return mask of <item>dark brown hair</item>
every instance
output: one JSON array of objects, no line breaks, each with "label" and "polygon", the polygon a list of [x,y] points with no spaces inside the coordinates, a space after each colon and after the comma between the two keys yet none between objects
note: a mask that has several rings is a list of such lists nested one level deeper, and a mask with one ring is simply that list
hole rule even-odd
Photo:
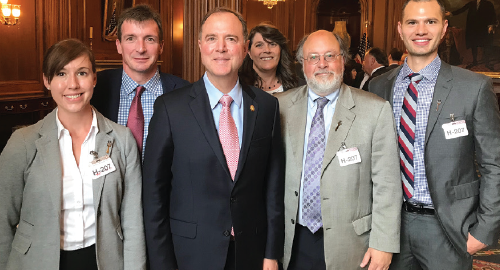
[{"label": "dark brown hair", "polygon": [[446,12],[444,4],[441,0],[406,0],[403,5],[402,8],[401,17],[401,21],[402,21],[404,17],[404,13],[405,9],[409,2],[428,2],[435,1],[439,4],[441,11],[442,17],[444,20],[445,16],[445,12]]},{"label": "dark brown hair", "polygon": [[163,41],[163,34],[161,18],[158,12],[154,11],[150,6],[145,4],[141,4],[134,7],[129,8],[123,11],[120,15],[118,19],[117,30],[117,35],[119,40],[121,41],[122,33],[122,24],[126,21],[138,22],[141,23],[147,21],[152,20],[156,23],[158,27],[158,31],[159,41]]},{"label": "dark brown hair", "polygon": [[50,47],[47,51],[44,56],[43,65],[43,74],[47,79],[49,83],[50,83],[56,73],[60,71],[70,62],[83,55],[88,57],[91,64],[93,73],[97,72],[96,71],[96,67],[94,55],[92,51],[84,44],[80,40],[74,39],[67,39],[58,42]]},{"label": "dark brown hair", "polygon": [[[249,36],[249,46],[248,48],[249,52],[253,43],[253,39],[256,34],[260,33],[265,41],[269,43],[273,42],[279,45],[280,49],[280,57],[276,71],[276,76],[278,80],[283,86],[283,88],[288,89],[296,87],[298,83],[298,79],[294,71],[294,64],[293,59],[288,48],[286,37],[274,26],[266,23],[262,23],[251,29]],[[262,80],[258,75],[253,68],[253,60],[247,54],[240,70],[240,78],[244,84],[253,85],[257,83],[258,88],[262,87]]]},{"label": "dark brown hair", "polygon": [[383,66],[387,66],[389,65],[387,56],[384,51],[377,47],[373,47],[368,50],[368,54],[374,57],[377,63],[383,65]]},{"label": "dark brown hair", "polygon": [[403,52],[396,48],[392,48],[389,54],[392,58],[393,61],[401,61],[401,58],[403,54]]},{"label": "dark brown hair", "polygon": [[246,42],[248,38],[248,33],[247,26],[246,22],[240,13],[230,9],[226,7],[218,7],[216,8],[211,10],[202,18],[199,30],[199,40],[203,39],[202,38],[202,32],[203,26],[208,18],[212,15],[216,13],[230,13],[236,16],[241,23],[242,25],[243,32],[244,42]]}]

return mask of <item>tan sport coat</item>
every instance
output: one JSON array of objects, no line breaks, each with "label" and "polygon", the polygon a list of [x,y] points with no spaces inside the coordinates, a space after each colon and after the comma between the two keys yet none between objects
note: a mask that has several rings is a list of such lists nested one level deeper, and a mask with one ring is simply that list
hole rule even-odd
[{"label": "tan sport coat", "polygon": [[[359,266],[368,247],[392,253],[399,252],[400,234],[400,222],[402,195],[399,161],[393,116],[390,104],[382,99],[364,91],[342,84],[328,136],[322,167],[321,186],[321,206],[324,234],[324,249],[327,269],[360,269]],[[283,263],[286,270],[290,260],[300,200],[299,192],[302,170],[304,141],[306,122],[308,92],[307,85],[285,92],[278,96],[282,121],[282,131],[286,155],[285,198],[285,246]],[[357,147],[361,157],[361,163],[340,167],[337,152],[342,149],[342,141],[348,148]]]},{"label": "tan sport coat", "polygon": [[[56,109],[34,125],[15,131],[0,156],[0,270],[50,270],[59,269],[60,245],[60,227],[62,180],[62,172],[56,120]],[[129,270],[145,269],[146,259],[141,200],[141,167],[136,142],[130,130],[103,117],[100,113],[96,112],[98,131],[95,144],[99,156],[103,156],[106,152],[108,140],[113,143],[110,156],[117,170],[93,180],[93,195],[96,218],[96,248],[98,269]]]}]

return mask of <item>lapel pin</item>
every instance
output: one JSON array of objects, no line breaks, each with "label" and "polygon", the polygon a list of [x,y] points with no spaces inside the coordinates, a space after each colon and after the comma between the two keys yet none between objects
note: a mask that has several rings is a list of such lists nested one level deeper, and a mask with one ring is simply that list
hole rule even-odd
[{"label": "lapel pin", "polygon": [[341,125],[342,125],[342,121],[339,121],[335,129],[336,132]]},{"label": "lapel pin", "polygon": [[95,151],[90,151],[90,153],[93,157],[94,160],[97,160],[98,158],[98,153]]},{"label": "lapel pin", "polygon": [[438,100],[437,103],[436,111],[440,110],[439,109],[440,104],[442,103],[441,100]]},{"label": "lapel pin", "polygon": [[109,154],[110,147],[112,146],[112,141],[108,141],[107,146],[106,154]]},{"label": "lapel pin", "polygon": [[250,109],[252,112],[256,110],[255,109],[254,105],[250,105]]}]

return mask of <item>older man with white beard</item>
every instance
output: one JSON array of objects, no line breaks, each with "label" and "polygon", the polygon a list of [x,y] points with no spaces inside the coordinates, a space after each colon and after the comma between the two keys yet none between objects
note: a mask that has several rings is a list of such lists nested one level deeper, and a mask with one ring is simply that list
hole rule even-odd
[{"label": "older man with white beard", "polygon": [[321,30],[304,37],[299,44],[297,59],[302,63],[307,85],[293,89],[278,95],[282,124],[282,134],[286,150],[285,205],[285,248],[283,262],[284,269],[317,269],[388,269],[393,253],[399,252],[401,189],[396,133],[390,103],[370,93],[342,84],[344,64],[348,55],[347,48],[340,37],[328,31]]}]

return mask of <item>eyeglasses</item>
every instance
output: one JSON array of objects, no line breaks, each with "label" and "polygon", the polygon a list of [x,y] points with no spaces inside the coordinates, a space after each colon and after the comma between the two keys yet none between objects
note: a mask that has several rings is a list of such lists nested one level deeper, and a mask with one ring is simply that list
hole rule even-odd
[{"label": "eyeglasses", "polygon": [[322,56],[324,57],[325,61],[333,63],[337,61],[338,57],[343,55],[340,53],[335,55],[332,53],[326,53],[324,54],[310,54],[305,58],[302,59],[306,61],[307,61],[309,64],[314,65],[318,64]]}]

